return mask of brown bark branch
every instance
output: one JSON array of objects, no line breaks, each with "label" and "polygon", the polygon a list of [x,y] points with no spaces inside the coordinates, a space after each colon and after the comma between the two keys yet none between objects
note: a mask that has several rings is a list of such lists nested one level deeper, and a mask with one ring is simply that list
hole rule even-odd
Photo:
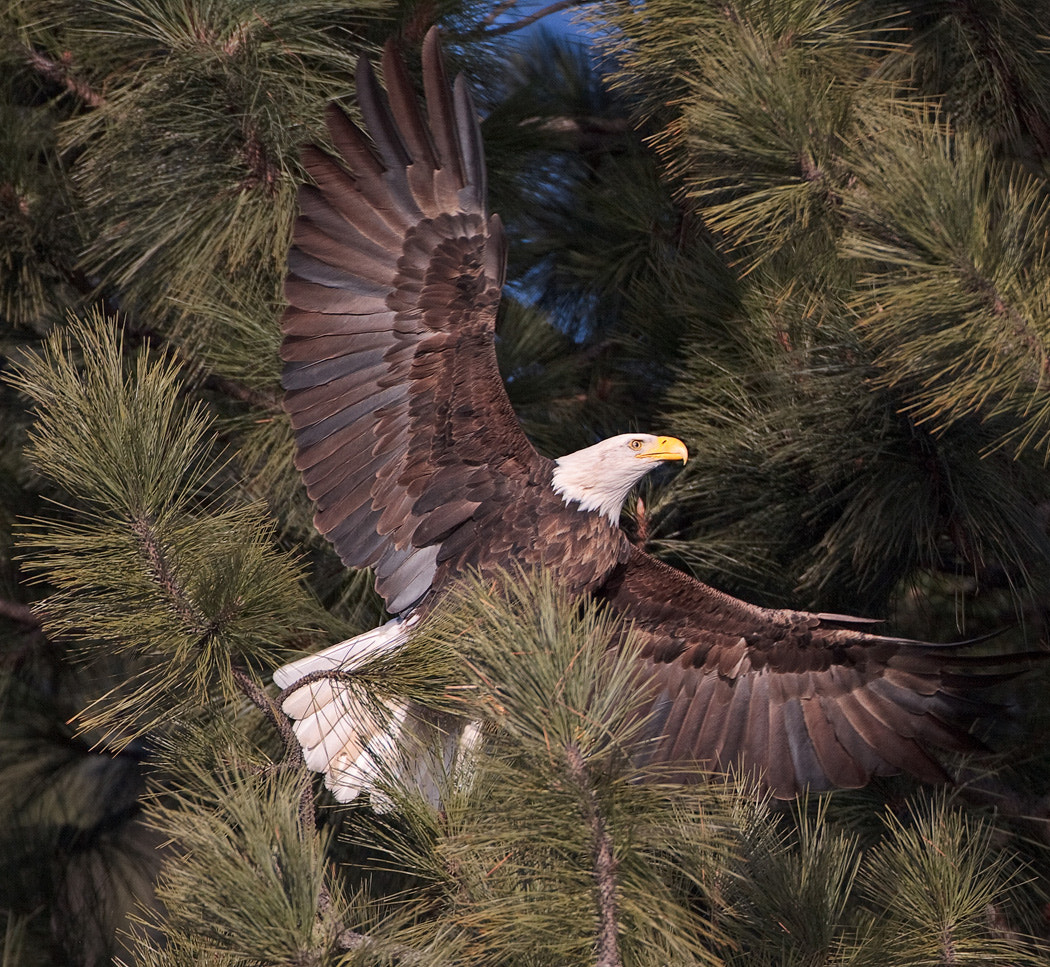
[{"label": "brown bark branch", "polygon": [[76,96],[89,107],[98,108],[104,103],[104,98],[90,87],[87,82],[74,76],[72,72],[72,60],[67,54],[59,61],[55,61],[36,50],[25,48],[25,58],[28,65],[42,77],[48,81],[62,85],[70,93]]},{"label": "brown bark branch", "polygon": [[209,619],[202,614],[172,569],[163,545],[156,531],[154,522],[145,516],[131,521],[131,529],[138,540],[140,551],[155,582],[163,592],[176,614],[186,627],[204,643],[217,632],[219,618]]},{"label": "brown bark branch", "polygon": [[616,152],[624,150],[634,129],[628,119],[580,115],[552,117],[545,119],[527,119],[523,125],[533,124],[536,129],[570,146],[577,151],[587,155],[596,152]]},{"label": "brown bark branch", "polygon": [[508,34],[525,28],[547,16],[577,6],[584,6],[594,0],[556,0],[556,1],[528,16],[496,27],[487,25],[491,22],[487,17],[483,26],[463,35],[463,39],[483,39]]},{"label": "brown bark branch", "polygon": [[[232,664],[231,669],[234,680],[247,699],[265,715],[281,736],[284,747],[284,765],[297,769],[305,768],[302,751],[289,719],[279,707],[279,697],[276,703],[243,666]],[[304,831],[311,835],[316,831],[315,800],[312,781],[304,771],[302,791],[300,795],[299,810],[300,819]]]},{"label": "brown bark branch", "polygon": [[339,948],[345,951],[369,949],[377,955],[389,957],[397,964],[413,965],[414,964],[433,963],[430,959],[424,960],[420,952],[401,944],[393,944],[389,942],[375,940],[366,935],[348,928],[338,935],[336,942]]},{"label": "brown bark branch", "polygon": [[495,3],[492,9],[482,22],[487,27],[491,26],[502,14],[513,8],[516,4],[518,0],[501,0],[501,2]]},{"label": "brown bark branch", "polygon": [[281,174],[280,168],[274,160],[269,157],[256,127],[246,121],[245,128],[245,140],[242,152],[245,163],[250,173],[241,181],[240,190],[247,191],[257,188],[262,188],[271,196],[277,194],[277,187]]},{"label": "brown bark branch", "polygon": [[281,735],[287,748],[287,757],[290,765],[298,766],[302,763],[301,750],[288,719],[270,696],[248,672],[245,668],[239,665],[232,665],[231,669],[233,677],[241,691],[249,701],[264,713]]},{"label": "brown bark branch", "polygon": [[581,751],[575,744],[569,744],[565,751],[570,776],[581,792],[581,811],[591,833],[594,866],[592,871],[597,889],[599,922],[595,948],[595,967],[622,967],[623,963],[618,944],[618,915],[616,874],[617,864],[611,839]]},{"label": "brown bark branch", "polygon": [[1043,844],[1050,844],[1050,795],[1033,795],[1016,789],[1002,780],[993,772],[987,772],[978,768],[968,767],[955,776],[955,792],[965,801],[983,808],[993,808],[999,816],[1012,820],[1032,839]]},{"label": "brown bark branch", "polygon": [[253,388],[216,374],[211,374],[205,378],[205,385],[232,399],[247,403],[257,408],[280,411],[280,406],[275,394]]}]

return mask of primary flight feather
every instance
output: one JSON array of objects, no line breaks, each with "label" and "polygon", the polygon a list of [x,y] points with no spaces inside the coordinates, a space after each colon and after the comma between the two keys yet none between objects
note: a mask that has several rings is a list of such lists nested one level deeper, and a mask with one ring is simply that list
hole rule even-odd
[{"label": "primary flight feather", "polygon": [[285,404],[295,431],[297,465],[316,508],[315,522],[348,566],[374,568],[377,588],[396,620],[365,635],[285,666],[273,675],[310,765],[344,802],[369,787],[382,761],[399,758],[411,769],[410,707],[393,701],[382,711],[365,705],[332,673],[399,645],[450,584],[465,575],[543,566],[576,595],[592,594],[633,624],[640,649],[637,702],[650,736],[640,757],[687,781],[707,769],[734,769],[757,777],[780,799],[805,790],[860,787],[876,776],[905,772],[933,782],[946,777],[931,748],[963,751],[981,747],[969,728],[994,707],[978,697],[983,686],[998,680],[991,662],[959,656],[957,648],[866,634],[862,619],[758,608],[717,591],[633,547],[617,524],[629,490],[656,465],[687,459],[685,445],[672,437],[628,433],[552,461],[536,453],[516,420],[497,367],[493,335],[505,264],[505,242],[499,218],[486,212],[484,156],[476,114],[463,77],[448,85],[435,29],[423,46],[424,115],[399,53],[389,44],[382,58],[385,95],[366,57],[358,63],[357,92],[364,131],[332,105],[327,120],[336,155],[310,147],[303,158],[314,184],[303,187],[288,265],[283,345]]}]

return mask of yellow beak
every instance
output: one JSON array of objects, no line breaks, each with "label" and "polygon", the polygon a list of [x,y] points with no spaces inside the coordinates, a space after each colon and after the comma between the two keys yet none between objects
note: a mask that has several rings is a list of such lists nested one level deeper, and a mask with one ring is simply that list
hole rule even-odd
[{"label": "yellow beak", "polygon": [[663,461],[681,461],[685,464],[688,458],[688,449],[682,441],[673,437],[661,436],[649,447],[640,451],[636,454],[636,458]]}]

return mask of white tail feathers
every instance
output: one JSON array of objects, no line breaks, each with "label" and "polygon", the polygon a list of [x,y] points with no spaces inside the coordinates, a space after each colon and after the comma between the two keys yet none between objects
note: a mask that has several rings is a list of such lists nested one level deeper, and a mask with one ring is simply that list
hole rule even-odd
[{"label": "white tail feathers", "polygon": [[[430,803],[437,805],[458,757],[474,748],[479,735],[477,727],[447,716],[436,716],[394,699],[373,700],[352,684],[321,677],[290,692],[281,707],[294,721],[293,727],[309,768],[325,774],[325,784],[339,802],[350,802],[362,792],[371,792],[371,805],[378,811],[386,811],[393,805],[380,789],[391,786],[415,786]],[[284,690],[313,672],[357,670],[368,661],[403,646],[417,617],[394,619],[377,628],[277,669],[272,680]]]}]

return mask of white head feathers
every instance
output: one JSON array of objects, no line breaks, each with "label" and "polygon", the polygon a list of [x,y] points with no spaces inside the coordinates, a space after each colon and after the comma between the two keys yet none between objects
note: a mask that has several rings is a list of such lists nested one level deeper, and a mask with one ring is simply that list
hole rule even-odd
[{"label": "white head feathers", "polygon": [[632,487],[660,463],[667,461],[686,461],[688,452],[684,444],[676,438],[646,434],[623,434],[605,440],[595,445],[558,458],[552,480],[554,490],[562,496],[566,503],[578,502],[580,510],[595,510],[605,515],[613,524],[617,524],[623,503]]}]

